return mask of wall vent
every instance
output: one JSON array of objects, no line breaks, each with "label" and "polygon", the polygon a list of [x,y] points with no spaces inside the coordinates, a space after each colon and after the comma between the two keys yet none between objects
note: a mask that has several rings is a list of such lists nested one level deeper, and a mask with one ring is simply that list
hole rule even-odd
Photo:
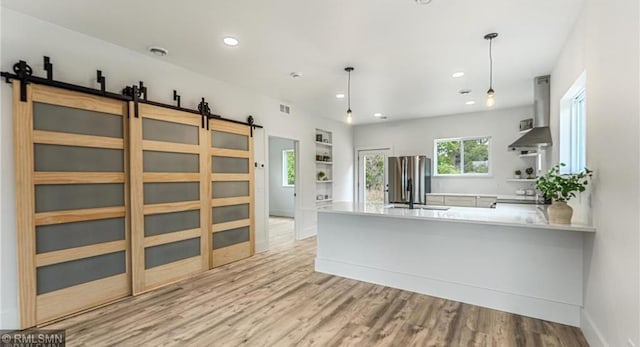
[{"label": "wall vent", "polygon": [[280,112],[288,114],[290,114],[290,106],[284,105],[285,104],[280,104]]}]

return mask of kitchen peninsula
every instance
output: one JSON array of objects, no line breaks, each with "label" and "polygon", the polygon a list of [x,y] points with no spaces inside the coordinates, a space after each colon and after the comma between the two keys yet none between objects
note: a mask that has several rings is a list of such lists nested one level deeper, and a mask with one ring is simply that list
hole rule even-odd
[{"label": "kitchen peninsula", "polygon": [[359,205],[348,203],[338,203],[318,211],[318,251],[315,266],[317,271],[505,311],[575,326],[579,326],[583,292],[583,238],[596,231],[593,227],[582,225],[549,225],[541,209],[533,205],[499,204],[496,209],[458,207],[426,209],[411,209],[378,205]]}]

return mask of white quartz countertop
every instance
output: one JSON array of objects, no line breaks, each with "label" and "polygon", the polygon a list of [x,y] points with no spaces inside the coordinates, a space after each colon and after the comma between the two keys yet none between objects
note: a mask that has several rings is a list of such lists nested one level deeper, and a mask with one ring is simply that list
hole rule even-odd
[{"label": "white quartz countertop", "polygon": [[542,208],[535,205],[517,204],[498,204],[496,209],[484,208],[456,207],[450,207],[446,210],[411,209],[401,208],[393,208],[378,204],[360,205],[348,202],[337,202],[331,205],[318,209],[318,213],[331,213],[370,216],[377,216],[393,218],[427,220],[464,223],[507,226],[583,232],[596,232],[595,226],[576,224],[564,225],[548,223]]}]

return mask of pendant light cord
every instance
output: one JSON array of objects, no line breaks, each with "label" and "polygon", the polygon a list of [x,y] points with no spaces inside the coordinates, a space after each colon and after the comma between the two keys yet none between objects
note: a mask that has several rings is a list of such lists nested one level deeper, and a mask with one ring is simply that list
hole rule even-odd
[{"label": "pendant light cord", "polygon": [[354,67],[348,66],[344,70],[348,72],[348,103],[347,118],[347,122],[350,123],[352,122],[351,98],[351,72],[355,69],[353,68]]},{"label": "pendant light cord", "polygon": [[490,69],[490,89],[492,89],[493,75],[493,67],[492,48],[492,44],[493,38],[489,39],[490,43],[489,44],[489,51]]},{"label": "pendant light cord", "polygon": [[351,109],[350,106],[350,95],[351,97],[350,90],[350,77],[351,71],[348,71],[348,107],[349,111]]}]

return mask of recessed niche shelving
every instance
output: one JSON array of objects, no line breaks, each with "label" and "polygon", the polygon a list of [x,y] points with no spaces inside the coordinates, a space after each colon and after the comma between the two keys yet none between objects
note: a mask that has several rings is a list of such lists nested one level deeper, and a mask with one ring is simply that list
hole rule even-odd
[{"label": "recessed niche shelving", "polygon": [[324,204],[329,203],[333,200],[333,139],[332,132],[325,130],[316,128],[315,132],[316,156],[315,160],[316,164],[316,193],[315,197],[316,203],[320,206]]}]

